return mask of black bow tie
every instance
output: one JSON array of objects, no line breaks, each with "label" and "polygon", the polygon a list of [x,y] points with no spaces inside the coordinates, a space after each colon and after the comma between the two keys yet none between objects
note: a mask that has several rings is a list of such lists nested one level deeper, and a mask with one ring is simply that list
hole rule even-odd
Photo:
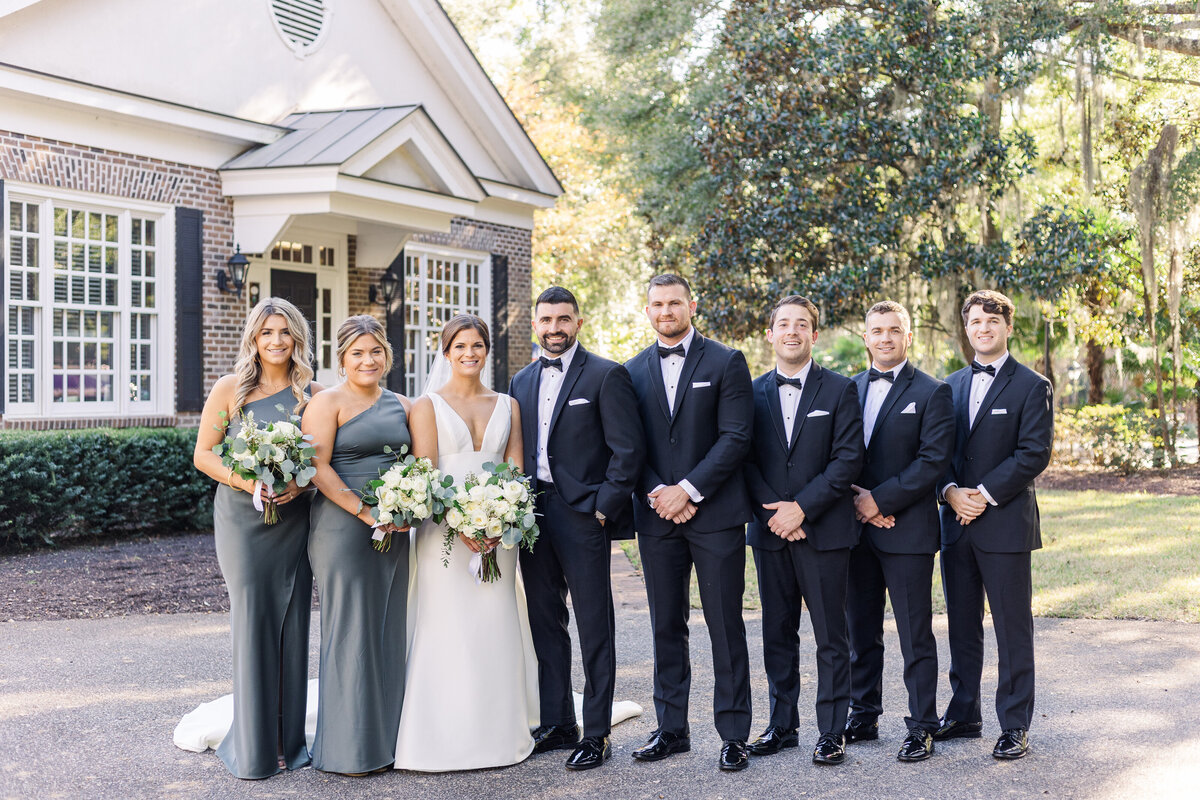
[{"label": "black bow tie", "polygon": [[870,383],[880,379],[887,381],[889,383],[894,383],[895,377],[892,371],[881,372],[872,367],[869,371],[868,378]]},{"label": "black bow tie", "polygon": [[540,355],[539,359],[542,369],[551,368],[555,368],[562,372],[562,362],[561,358],[550,359]]},{"label": "black bow tie", "polygon": [[657,349],[660,358],[665,358],[674,355],[684,356],[685,354],[684,348],[682,344],[678,344],[672,347],[666,347],[659,345]]},{"label": "black bow tie", "polygon": [[990,376],[994,377],[996,373],[995,365],[990,364],[986,366],[973,361],[971,365],[972,374],[983,372]]},{"label": "black bow tie", "polygon": [[796,377],[789,378],[784,376],[777,371],[775,374],[775,379],[778,386],[789,385],[801,390],[803,385],[800,378]]}]

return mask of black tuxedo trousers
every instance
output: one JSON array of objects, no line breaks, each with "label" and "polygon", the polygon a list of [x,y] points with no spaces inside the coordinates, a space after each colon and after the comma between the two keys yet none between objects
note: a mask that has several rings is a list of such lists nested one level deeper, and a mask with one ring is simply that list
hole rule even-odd
[{"label": "black tuxedo trousers", "polygon": [[520,559],[527,597],[531,632],[538,657],[540,720],[542,724],[571,726],[576,723],[571,681],[572,652],[566,600],[569,586],[579,635],[584,677],[583,736],[607,736],[610,730],[616,666],[614,610],[610,586],[610,543],[597,519],[571,508],[552,486],[542,483],[536,511],[541,515],[539,539],[532,551],[521,550]]},{"label": "black tuxedo trousers", "polygon": [[750,734],[751,706],[748,650],[742,608],[745,580],[745,536],[743,526],[715,532],[697,532],[687,524],[674,526],[666,535],[637,536],[647,591],[655,649],[654,700],[660,730],[681,735],[689,735],[688,711],[691,677],[688,622],[690,614],[689,587],[693,564],[696,572],[702,606],[713,653],[715,726],[722,739],[747,740]]},{"label": "black tuxedo trousers", "polygon": [[787,543],[780,551],[753,547],[762,604],[764,661],[770,692],[770,726],[793,730],[799,727],[798,704],[800,689],[799,641],[802,601],[808,608],[817,648],[817,692],[815,705],[819,732],[841,734],[847,721],[850,698],[849,648],[844,610],[850,549],[817,550],[806,539]]}]

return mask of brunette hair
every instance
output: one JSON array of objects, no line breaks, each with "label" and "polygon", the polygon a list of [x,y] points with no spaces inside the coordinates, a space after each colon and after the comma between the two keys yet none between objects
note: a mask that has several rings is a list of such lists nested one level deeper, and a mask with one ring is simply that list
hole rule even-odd
[{"label": "brunette hair", "polygon": [[569,303],[577,316],[579,313],[579,307],[576,298],[570,291],[563,287],[559,286],[550,286],[539,295],[535,303],[535,308],[541,304],[558,304]]},{"label": "brunette hair", "polygon": [[892,313],[896,313],[900,318],[906,331],[912,331],[910,314],[904,306],[896,301],[886,300],[875,303],[867,312],[863,320],[868,320],[871,315],[875,314]]},{"label": "brunette hair", "polygon": [[970,295],[963,304],[961,311],[964,325],[966,324],[970,308],[976,305],[980,305],[987,314],[999,314],[1004,318],[1006,325],[1011,325],[1015,311],[1015,305],[1006,295],[994,290],[977,290]]},{"label": "brunette hair", "polygon": [[655,275],[650,280],[648,284],[647,293],[652,289],[656,287],[675,286],[681,286],[684,290],[689,299],[692,295],[688,281],[681,276],[669,273]]},{"label": "brunette hair", "polygon": [[311,361],[310,328],[301,311],[289,301],[276,297],[269,297],[262,300],[251,309],[244,325],[234,370],[237,381],[233,408],[239,409],[244,405],[246,399],[261,382],[262,366],[258,355],[257,336],[271,315],[279,315],[285,319],[288,331],[293,341],[293,347],[288,376],[296,402],[292,412],[299,414],[309,399],[308,390],[314,376]]},{"label": "brunette hair", "polygon": [[371,335],[383,346],[385,357],[385,362],[382,374],[386,375],[392,370],[394,359],[393,349],[387,339],[386,332],[382,324],[372,315],[356,315],[348,318],[339,326],[336,339],[337,343],[336,358],[340,369],[342,365],[346,354],[354,342],[361,336],[367,334]]},{"label": "brunette hair", "polygon": [[471,314],[459,314],[450,319],[443,327],[441,335],[441,348],[443,355],[447,354],[454,339],[462,331],[471,329],[477,331],[483,340],[486,349],[490,354],[491,346],[491,341],[488,327],[481,317]]},{"label": "brunette hair", "polygon": [[820,313],[818,308],[815,303],[803,296],[799,295],[790,295],[780,300],[772,310],[769,319],[769,327],[773,327],[775,321],[779,310],[788,305],[795,305],[800,306],[808,310],[812,319],[814,333],[819,329]]}]

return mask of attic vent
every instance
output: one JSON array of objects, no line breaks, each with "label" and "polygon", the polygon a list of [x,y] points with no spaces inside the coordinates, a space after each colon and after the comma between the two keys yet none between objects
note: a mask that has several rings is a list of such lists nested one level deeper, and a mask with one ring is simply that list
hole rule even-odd
[{"label": "attic vent", "polygon": [[328,27],[328,22],[331,12],[324,0],[269,0],[273,22],[282,39],[297,55],[303,57],[316,49],[320,44]]}]

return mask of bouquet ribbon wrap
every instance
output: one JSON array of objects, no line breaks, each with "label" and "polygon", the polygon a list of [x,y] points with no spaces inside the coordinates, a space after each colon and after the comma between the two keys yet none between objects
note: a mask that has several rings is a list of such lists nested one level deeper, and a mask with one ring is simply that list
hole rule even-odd
[{"label": "bouquet ribbon wrap", "polygon": [[256,481],[253,496],[253,507],[260,513],[264,511],[264,508],[262,496],[263,485],[262,481]]}]

